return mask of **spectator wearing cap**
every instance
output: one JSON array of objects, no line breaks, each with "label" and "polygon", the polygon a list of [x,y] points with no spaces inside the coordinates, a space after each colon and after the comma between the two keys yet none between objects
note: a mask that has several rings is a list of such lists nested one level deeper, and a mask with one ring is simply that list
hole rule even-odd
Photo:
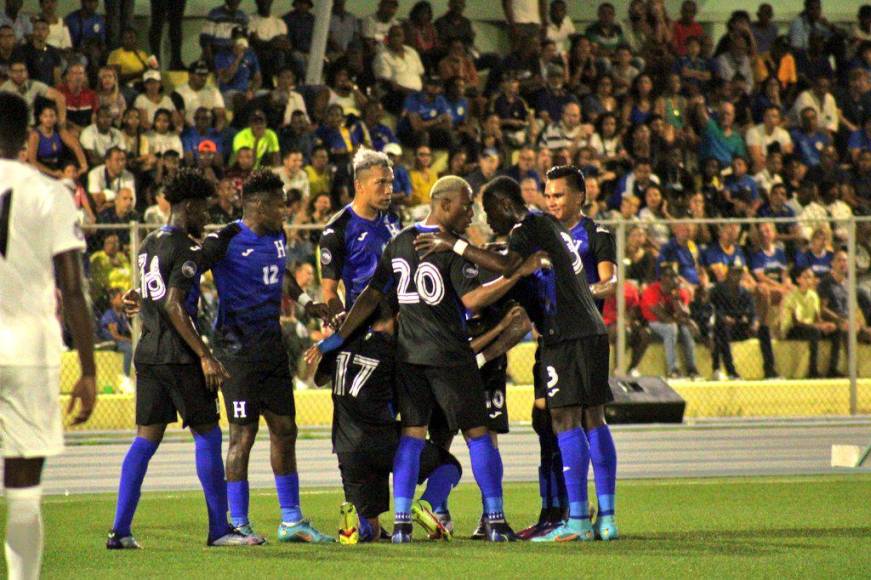
[{"label": "spectator wearing cap", "polygon": [[41,97],[54,101],[58,109],[58,123],[63,126],[66,122],[66,100],[62,93],[42,82],[29,78],[27,65],[23,58],[13,55],[9,69],[9,78],[0,87],[0,91],[14,93],[23,98],[28,105],[29,115],[29,125],[34,125],[34,110],[36,99]]},{"label": "spectator wearing cap", "polygon": [[81,0],[81,8],[72,12],[66,16],[64,20],[70,32],[73,48],[82,49],[88,40],[94,40],[103,48],[107,43],[105,18],[97,13],[99,0]]},{"label": "spectator wearing cap", "polygon": [[65,98],[67,114],[67,128],[77,133],[94,122],[98,104],[97,94],[87,86],[87,81],[85,67],[77,62],[68,66],[64,76],[66,81],[56,88]]},{"label": "spectator wearing cap", "polygon": [[260,110],[253,110],[248,119],[248,127],[237,133],[233,140],[233,152],[234,158],[241,148],[250,148],[255,154],[254,169],[278,166],[280,162],[280,149],[277,135],[273,130],[267,127],[265,114]]},{"label": "spectator wearing cap", "polygon": [[219,51],[232,49],[234,42],[234,32],[238,29],[244,31],[249,23],[249,16],[239,9],[242,0],[225,0],[224,4],[209,11],[206,21],[203,26],[199,38],[199,42],[202,49],[204,58],[208,61],[213,61]]},{"label": "spectator wearing cap", "polygon": [[397,130],[400,142],[407,146],[413,147],[426,141],[433,147],[443,149],[449,149],[452,145],[453,139],[450,132],[452,125],[452,118],[449,105],[441,94],[441,84],[438,78],[433,76],[426,76],[422,90],[411,93],[406,96],[403,103],[402,114]]},{"label": "spectator wearing cap", "polygon": [[225,99],[235,111],[246,101],[251,101],[256,95],[262,84],[262,77],[258,60],[254,51],[249,48],[249,44],[244,29],[238,28],[233,30],[232,45],[228,47],[223,47],[218,50],[214,57],[216,75],[219,81],[219,88]]},{"label": "spectator wearing cap", "polygon": [[801,124],[800,128],[794,128],[791,133],[791,137],[795,146],[796,155],[807,167],[814,167],[820,164],[822,150],[832,144],[832,138],[829,133],[818,126],[818,115],[814,107],[805,107],[800,114]]},{"label": "spectator wearing cap", "polygon": [[213,118],[211,109],[201,106],[195,110],[193,125],[186,128],[181,134],[181,138],[184,154],[184,158],[187,165],[194,165],[199,156],[200,146],[208,141],[215,150],[216,156],[216,164],[219,166],[223,165],[224,151],[222,133],[213,126]]},{"label": "spectator wearing cap", "polygon": [[308,177],[306,173],[303,169],[303,156],[301,151],[295,149],[291,149],[284,153],[283,162],[282,166],[273,168],[272,171],[281,178],[284,187],[284,191],[288,191],[292,189],[298,190],[301,194],[303,203],[308,201],[310,193],[310,187]]},{"label": "spectator wearing cap", "polygon": [[402,149],[398,143],[392,142],[385,144],[382,151],[388,156],[392,164],[394,178],[393,185],[392,203],[396,205],[407,205],[412,193],[412,185],[409,173],[402,161]]},{"label": "spectator wearing cap", "polygon": [[132,105],[140,111],[140,122],[143,130],[149,130],[153,124],[155,113],[160,109],[167,109],[177,116],[177,122],[180,123],[183,121],[172,100],[169,96],[163,93],[162,77],[160,71],[154,70],[147,70],[143,76],[143,82],[144,92],[136,97]]},{"label": "spectator wearing cap", "polygon": [[547,68],[547,83],[545,87],[536,93],[535,108],[538,115],[546,125],[562,117],[563,109],[569,103],[580,103],[576,96],[565,89],[565,72],[563,66],[556,64],[550,64]]},{"label": "spectator wearing cap", "polygon": [[20,46],[16,50],[17,56],[26,62],[30,78],[44,83],[51,86],[59,85],[61,81],[61,66],[63,62],[60,51],[46,43],[49,29],[48,23],[43,18],[37,18],[33,26],[33,32],[28,42]]},{"label": "spectator wearing cap", "polygon": [[256,0],[257,9],[256,13],[250,16],[249,24],[250,42],[260,64],[264,79],[264,86],[272,88],[272,79],[282,67],[293,63],[295,67],[301,65],[293,60],[291,40],[288,35],[288,25],[280,18],[271,14],[273,0]]},{"label": "spectator wearing cap", "polygon": [[[392,130],[386,125],[381,122],[384,115],[383,107],[380,102],[376,100],[372,100],[365,105],[362,122],[356,123],[353,129],[354,139],[358,142],[364,143],[368,146],[377,151],[385,151],[387,145],[392,143],[396,144],[398,140]],[[398,154],[401,155],[401,147]]]},{"label": "spectator wearing cap", "polygon": [[385,44],[377,50],[373,66],[375,77],[386,86],[387,94],[383,100],[386,110],[399,115],[405,97],[411,93],[423,90],[423,81],[424,67],[417,52],[411,47],[405,44],[405,36],[402,26],[395,25],[390,27]]},{"label": "spectator wearing cap", "polygon": [[398,0],[380,0],[376,12],[364,18],[362,22],[361,35],[366,43],[370,53],[376,53],[376,46],[384,42],[388,35],[389,31],[392,27],[400,25],[400,21],[395,17],[398,9]]},{"label": "spectator wearing cap", "polygon": [[186,126],[195,126],[195,115],[200,108],[206,108],[211,114],[215,129],[222,131],[226,123],[226,111],[224,98],[221,93],[215,86],[207,84],[209,72],[208,63],[204,60],[197,60],[190,65],[187,82],[177,87],[170,96],[177,109],[183,113]]},{"label": "spectator wearing cap", "polygon": [[84,128],[79,136],[79,140],[88,160],[89,165],[94,166],[99,165],[105,158],[107,151],[114,147],[126,149],[124,137],[120,130],[112,126],[112,114],[109,106],[103,105],[96,111],[95,122]]},{"label": "spectator wearing cap", "polygon": [[700,159],[712,158],[717,160],[721,166],[730,165],[734,156],[747,156],[745,143],[738,130],[734,127],[735,117],[735,106],[729,102],[724,102],[719,105],[717,118],[711,117],[706,107],[704,96],[699,95],[691,101],[695,115],[696,127],[701,133],[701,141],[699,153]]},{"label": "spectator wearing cap", "polygon": [[223,161],[218,153],[216,143],[211,140],[204,140],[199,145],[197,149],[197,156],[194,167],[201,172],[206,179],[217,185],[220,179],[223,175],[222,165]]},{"label": "spectator wearing cap", "polygon": [[22,44],[32,35],[33,31],[32,19],[30,15],[22,12],[23,0],[6,0],[4,9],[0,14],[0,26],[9,26],[13,29],[15,40],[17,44]]},{"label": "spectator wearing cap", "polygon": [[148,56],[143,50],[138,47],[138,41],[136,29],[132,28],[126,28],[121,35],[121,46],[112,51],[109,55],[107,62],[108,65],[116,67],[120,73],[120,80],[123,84],[140,79],[146,69],[150,68],[148,64]]}]

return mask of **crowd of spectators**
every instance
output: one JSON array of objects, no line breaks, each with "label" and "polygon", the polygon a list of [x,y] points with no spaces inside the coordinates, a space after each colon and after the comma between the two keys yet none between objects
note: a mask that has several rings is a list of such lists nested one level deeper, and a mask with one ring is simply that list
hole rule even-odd
[{"label": "crowd of spectators", "polygon": [[[346,0],[333,1],[322,84],[302,84],[312,50],[315,22],[312,0],[294,0],[287,14],[273,15],[273,0],[257,0],[253,15],[240,9],[240,0],[226,0],[208,12],[199,37],[200,54],[183,64],[180,25],[186,3],[153,0],[147,50],[132,21],[131,1],[107,0],[103,15],[96,0],[81,0],[81,7],[63,17],[55,0],[40,0],[38,14],[23,14],[21,0],[6,0],[0,19],[0,90],[19,93],[31,105],[33,130],[21,160],[70,185],[88,235],[94,298],[106,335],[121,346],[124,331],[110,313],[117,296],[111,291],[130,283],[129,232],[87,228],[94,224],[165,223],[170,212],[160,188],[181,166],[198,166],[218,189],[210,214],[217,225],[239,218],[241,183],[256,168],[272,168],[287,186],[289,253],[296,267],[313,264],[320,226],[354,194],[350,158],[362,145],[387,153],[395,163],[394,204],[407,221],[425,215],[431,184],[444,173],[464,176],[476,191],[493,176],[506,173],[520,182],[529,206],[542,206],[543,175],[551,165],[575,163],[587,174],[587,216],[627,222],[627,298],[633,318],[630,344],[642,351],[651,334],[666,343],[667,374],[696,374],[694,342],[706,341],[722,376],[737,376],[728,343],[748,336],[759,337],[767,376],[777,376],[770,339],[786,338],[837,343],[846,335],[842,295],[843,275],[833,271],[848,232],[839,220],[871,211],[871,5],[860,6],[851,23],[830,23],[819,0],[806,0],[802,12],[783,26],[769,3],[730,15],[724,35],[713,38],[699,22],[696,1],[684,0],[677,15],[669,15],[662,0],[632,0],[623,16],[607,1],[596,6],[594,22],[582,27],[568,17],[566,0],[503,0],[501,4],[510,50],[502,55],[481,50],[463,0],[449,0],[446,13],[435,15],[429,1],[380,0],[373,14],[354,14]],[[665,225],[659,219],[783,217],[763,226]],[[490,235],[479,209],[470,237],[480,244]],[[159,58],[164,19],[168,22],[171,50],[165,63]],[[680,343],[686,359],[680,372],[674,350]],[[871,316],[871,300],[863,299],[863,313]],[[287,312],[294,329],[298,313]],[[871,338],[863,323],[860,338]],[[632,368],[641,360],[636,348]]]}]

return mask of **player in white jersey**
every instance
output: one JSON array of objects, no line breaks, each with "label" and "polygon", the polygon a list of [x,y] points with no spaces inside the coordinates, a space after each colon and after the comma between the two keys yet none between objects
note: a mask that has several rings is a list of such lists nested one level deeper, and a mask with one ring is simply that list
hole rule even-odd
[{"label": "player in white jersey", "polygon": [[73,389],[68,413],[79,401],[79,410],[72,420],[73,424],[83,423],[90,417],[96,398],[91,312],[85,296],[81,270],[81,252],[85,247],[75,208],[68,190],[58,182],[43,176],[35,169],[16,160],[27,135],[28,107],[24,100],[13,94],[3,92],[0,96],[0,268],[0,439],[4,460],[4,481],[7,509],[6,520],[5,555],[9,579],[38,579],[42,555],[41,474],[45,457],[57,455],[63,450],[63,430],[58,398],[62,340],[60,323],[57,318],[56,280],[62,296],[65,318],[78,351],[82,374]]}]

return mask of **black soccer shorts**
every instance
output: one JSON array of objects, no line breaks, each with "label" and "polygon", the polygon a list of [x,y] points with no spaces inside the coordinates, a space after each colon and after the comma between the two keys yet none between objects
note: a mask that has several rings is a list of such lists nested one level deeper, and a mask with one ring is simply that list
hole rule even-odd
[{"label": "black soccer shorts", "polygon": [[137,381],[136,386],[136,425],[150,425],[174,423],[181,416],[183,427],[205,425],[217,422],[219,418],[217,395],[208,390],[201,367],[197,364],[168,364],[156,365],[139,363],[136,368]]},{"label": "black soccer shorts", "polygon": [[277,355],[273,360],[253,362],[229,358],[222,361],[230,376],[223,384],[222,389],[227,416],[230,423],[244,425],[258,422],[263,409],[277,415],[295,417],[295,404],[292,379],[286,356]]},{"label": "black soccer shorts", "polygon": [[543,385],[548,407],[555,408],[577,406],[590,407],[607,404],[614,399],[608,382],[609,370],[609,344],[607,335],[595,335],[582,338],[563,341],[552,345],[544,344],[541,349],[540,379]]},{"label": "black soccer shorts", "polygon": [[503,356],[489,362],[480,369],[484,391],[484,397],[487,416],[487,427],[492,432],[503,434],[509,432],[508,414],[506,392],[507,368],[507,357]]},{"label": "black soccer shorts", "polygon": [[[353,503],[361,517],[374,518],[389,510],[391,494],[389,480],[396,448],[396,447],[377,449],[370,452],[337,453],[346,501]],[[448,451],[436,445],[432,441],[427,441],[421,453],[418,483],[423,483],[435,469],[446,463],[453,463],[461,470],[459,463]]]},{"label": "black soccer shorts", "polygon": [[448,429],[454,431],[487,426],[487,415],[483,387],[480,373],[474,362],[458,366],[444,367],[436,367],[400,362],[397,365],[397,382],[398,404],[403,426],[424,426],[429,424],[434,408],[439,407],[444,413]]}]

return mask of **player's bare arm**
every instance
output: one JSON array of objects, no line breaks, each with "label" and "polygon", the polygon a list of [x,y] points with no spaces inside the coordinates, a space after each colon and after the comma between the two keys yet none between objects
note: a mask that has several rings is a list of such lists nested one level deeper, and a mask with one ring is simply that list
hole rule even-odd
[{"label": "player's bare arm", "polygon": [[140,311],[142,299],[137,289],[129,289],[122,297],[125,315],[129,318],[135,317]]},{"label": "player's bare arm", "polygon": [[[464,307],[474,313],[478,312],[483,308],[495,302],[505,295],[520,279],[531,274],[545,266],[547,262],[547,254],[543,252],[537,252],[521,262],[520,266],[514,269],[511,275],[501,277],[493,282],[479,287],[463,296],[462,300]],[[482,250],[482,252],[490,253],[487,250]]]},{"label": "player's bare arm", "polygon": [[597,263],[597,268],[600,281],[589,286],[594,298],[598,300],[608,298],[616,293],[617,286],[616,265],[612,262],[605,261]]},{"label": "player's bare arm", "polygon": [[312,365],[318,362],[322,354],[339,347],[345,339],[364,323],[377,308],[385,295],[370,284],[360,295],[338,330],[332,335],[309,349],[305,355],[306,364]]},{"label": "player's bare arm", "polygon": [[163,308],[173,326],[178,333],[199,358],[208,388],[214,393],[229,376],[223,366],[212,354],[197,331],[184,307],[185,291],[175,287],[170,287]]},{"label": "player's bare arm", "polygon": [[321,284],[323,299],[329,309],[329,314],[331,326],[337,328],[341,323],[344,317],[345,311],[345,307],[338,294],[338,289],[339,281],[327,278],[323,278]]},{"label": "player's bare arm", "polygon": [[457,251],[455,247],[459,241],[465,245],[461,254],[463,258],[485,269],[499,273],[505,276],[511,276],[514,272],[523,262],[523,258],[519,253],[509,251],[506,255],[473,246],[449,232],[442,231],[438,232],[418,235],[414,242],[415,248],[424,258],[431,253]]},{"label": "player's bare arm", "polygon": [[315,302],[299,285],[290,269],[286,269],[283,280],[283,292],[295,302],[301,305],[304,309],[306,314],[313,317],[319,318],[326,322],[330,322],[330,309],[327,304]]},{"label": "player's bare arm", "polygon": [[[477,354],[482,354],[484,364],[501,356],[517,344],[532,330],[533,326],[525,310],[520,305],[516,305],[511,308],[494,328],[472,341],[472,349]],[[480,343],[476,349],[476,342],[486,337],[490,338],[485,342]]]},{"label": "player's bare arm", "polygon": [[72,334],[74,345],[77,349],[82,373],[72,390],[67,413],[72,414],[77,402],[79,410],[72,420],[73,425],[82,424],[90,418],[96,404],[96,371],[94,359],[94,333],[91,318],[91,308],[84,289],[84,282],[82,277],[80,252],[76,249],[56,255],[53,260],[62,297],[65,320]]}]

